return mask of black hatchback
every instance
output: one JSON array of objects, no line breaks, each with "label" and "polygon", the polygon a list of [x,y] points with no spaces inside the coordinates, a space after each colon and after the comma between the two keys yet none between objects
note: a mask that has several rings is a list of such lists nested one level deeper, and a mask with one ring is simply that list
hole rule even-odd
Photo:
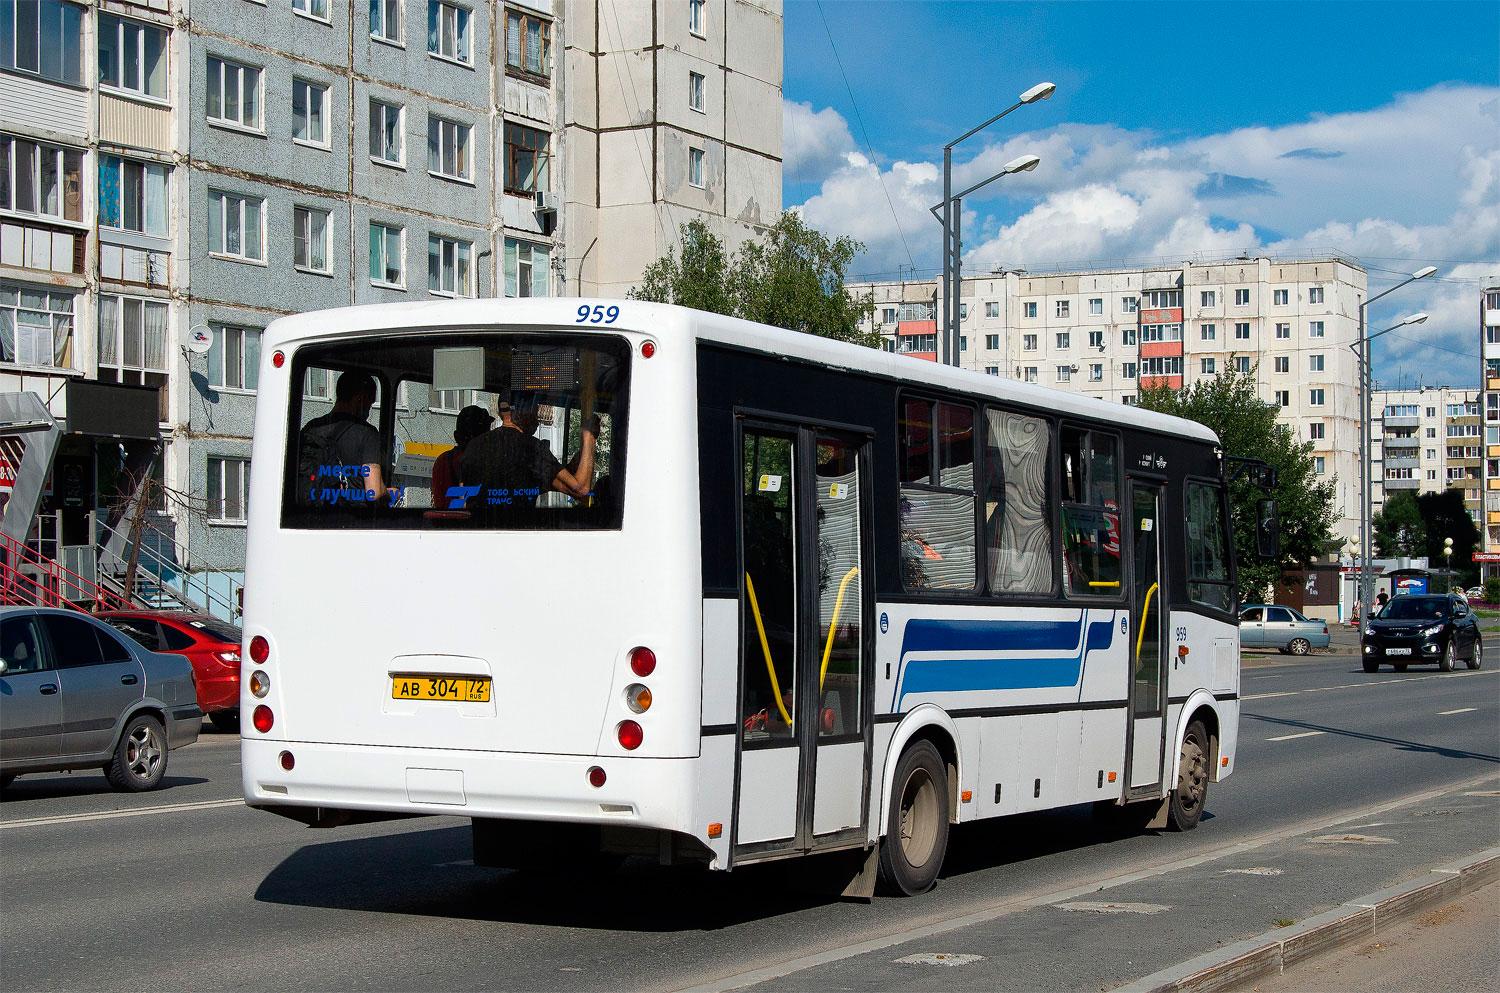
[{"label": "black hatchback", "polygon": [[1464,659],[1469,669],[1479,669],[1482,661],[1482,646],[1477,619],[1464,600],[1457,595],[1401,595],[1390,601],[1382,612],[1370,619],[1364,627],[1362,640],[1363,666],[1366,672],[1376,672],[1382,663],[1390,663],[1398,673],[1413,664],[1436,664],[1442,672],[1453,671],[1458,659]]}]

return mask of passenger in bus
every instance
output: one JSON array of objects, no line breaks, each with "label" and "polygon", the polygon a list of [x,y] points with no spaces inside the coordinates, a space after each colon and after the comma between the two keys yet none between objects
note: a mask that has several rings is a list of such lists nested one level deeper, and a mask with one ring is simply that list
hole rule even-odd
[{"label": "passenger in bus", "polygon": [[484,408],[474,404],[463,408],[457,415],[454,433],[455,447],[439,455],[433,464],[431,491],[434,506],[446,506],[446,498],[449,488],[457,484],[460,478],[459,468],[462,457],[469,442],[490,430],[495,418]]},{"label": "passenger in bus", "polygon": [[[537,399],[534,394],[517,393],[510,402],[500,402],[501,425],[469,441],[460,463],[460,476],[466,485],[481,487],[481,491],[470,503],[476,506],[493,507],[491,491],[500,493],[501,506],[535,507],[537,494],[555,490],[579,500],[591,496],[594,457],[599,425],[597,415],[583,426],[581,448],[571,467],[565,467],[534,434],[538,426]],[[517,493],[526,495],[522,500],[513,499]]]},{"label": "passenger in bus", "polygon": [[390,492],[384,480],[380,434],[367,420],[377,397],[375,377],[365,373],[345,372],[340,375],[335,388],[335,403],[331,412],[309,422],[299,434],[299,476],[310,481],[308,503],[320,505],[341,502],[319,500],[320,492],[374,494],[368,502],[378,505],[387,504]]}]

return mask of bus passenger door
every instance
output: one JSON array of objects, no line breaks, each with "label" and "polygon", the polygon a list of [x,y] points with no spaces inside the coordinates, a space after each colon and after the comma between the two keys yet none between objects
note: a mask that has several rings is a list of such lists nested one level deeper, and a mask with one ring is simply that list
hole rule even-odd
[{"label": "bus passenger door", "polygon": [[1133,560],[1132,625],[1129,652],[1132,661],[1130,695],[1131,714],[1128,763],[1130,793],[1157,795],[1162,778],[1167,681],[1163,678],[1164,627],[1166,615],[1163,571],[1161,567],[1162,531],[1162,486],[1131,480],[1131,526]]}]

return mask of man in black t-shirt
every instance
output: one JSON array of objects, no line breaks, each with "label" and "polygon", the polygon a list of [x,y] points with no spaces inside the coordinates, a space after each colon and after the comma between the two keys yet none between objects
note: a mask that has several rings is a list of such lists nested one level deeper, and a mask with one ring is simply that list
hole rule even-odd
[{"label": "man in black t-shirt", "polygon": [[367,420],[378,395],[375,380],[369,374],[347,372],[340,375],[335,388],[335,405],[330,413],[314,419],[305,426],[299,436],[302,456],[299,462],[299,472],[312,472],[310,483],[314,489],[313,503],[320,503],[316,498],[318,489],[325,488],[374,493],[373,502],[386,502],[389,491],[383,479],[380,434]]},{"label": "man in black t-shirt", "polygon": [[470,441],[464,451],[460,471],[464,484],[481,486],[481,491],[471,502],[471,506],[501,506],[534,508],[540,495],[555,490],[579,499],[589,496],[598,426],[596,420],[584,426],[582,446],[576,466],[571,470],[560,463],[547,446],[532,436],[538,424],[535,397],[521,394],[511,403],[500,403],[501,423],[494,429]]}]

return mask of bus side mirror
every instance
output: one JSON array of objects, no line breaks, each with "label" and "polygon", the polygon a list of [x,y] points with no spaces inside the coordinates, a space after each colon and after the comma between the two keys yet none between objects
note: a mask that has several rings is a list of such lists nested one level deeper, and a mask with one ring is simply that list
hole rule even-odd
[{"label": "bus side mirror", "polygon": [[1259,556],[1264,559],[1275,560],[1280,558],[1280,534],[1278,508],[1275,499],[1268,498],[1259,501],[1257,507],[1256,545]]}]

